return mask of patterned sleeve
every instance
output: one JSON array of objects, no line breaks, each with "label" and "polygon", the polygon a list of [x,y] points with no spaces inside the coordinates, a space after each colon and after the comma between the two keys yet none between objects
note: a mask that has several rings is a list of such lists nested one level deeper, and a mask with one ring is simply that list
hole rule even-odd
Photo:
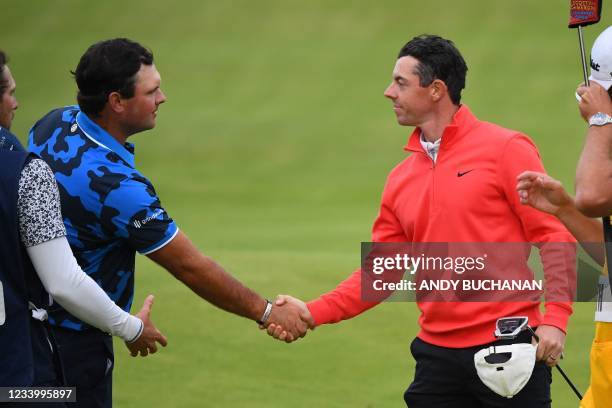
[{"label": "patterned sleeve", "polygon": [[163,207],[152,184],[144,178],[138,177],[124,178],[118,186],[107,194],[101,213],[101,221],[105,227],[114,231],[116,236],[126,239],[135,250],[144,255],[154,252],[169,243],[177,235],[178,227]]},{"label": "patterned sleeve", "polygon": [[33,159],[22,170],[18,188],[18,214],[21,239],[25,247],[30,247],[67,235],[62,219],[59,192],[54,176],[50,168],[43,160]]}]

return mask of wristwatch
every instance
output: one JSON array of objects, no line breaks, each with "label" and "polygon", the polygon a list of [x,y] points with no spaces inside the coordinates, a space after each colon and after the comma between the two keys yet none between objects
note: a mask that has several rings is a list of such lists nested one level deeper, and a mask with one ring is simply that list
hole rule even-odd
[{"label": "wristwatch", "polygon": [[601,112],[597,112],[589,118],[589,126],[603,126],[612,123],[612,117],[608,114]]}]

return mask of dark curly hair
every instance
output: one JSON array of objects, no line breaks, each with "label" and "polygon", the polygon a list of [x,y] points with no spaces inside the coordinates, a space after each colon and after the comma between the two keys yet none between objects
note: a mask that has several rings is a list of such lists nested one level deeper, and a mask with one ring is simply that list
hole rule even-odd
[{"label": "dark curly hair", "polygon": [[142,65],[153,65],[153,53],[138,43],[125,38],[119,38],[99,42],[89,47],[80,59],[75,71],[71,72],[75,78],[78,88],[77,100],[81,110],[85,113],[94,117],[98,116],[104,108],[110,93],[117,92],[124,98],[131,98],[134,94],[136,76]]},{"label": "dark curly hair", "polygon": [[411,56],[419,61],[415,74],[419,76],[421,86],[426,86],[432,83],[436,78],[446,83],[451,101],[456,105],[460,104],[461,96],[461,92],[465,87],[466,74],[468,69],[464,59],[452,41],[443,38],[435,35],[427,35],[423,34],[415,37],[403,46],[398,55],[398,59],[405,56]]}]

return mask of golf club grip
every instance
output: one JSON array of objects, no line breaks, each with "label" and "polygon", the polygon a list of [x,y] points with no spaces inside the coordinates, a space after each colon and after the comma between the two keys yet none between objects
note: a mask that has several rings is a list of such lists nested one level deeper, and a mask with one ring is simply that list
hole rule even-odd
[{"label": "golf club grip", "polygon": [[584,83],[588,88],[589,85],[589,80],[587,66],[585,49],[584,48],[584,42],[583,37],[582,26],[578,26],[578,30],[577,30],[579,42],[579,45],[581,61],[583,73]]}]

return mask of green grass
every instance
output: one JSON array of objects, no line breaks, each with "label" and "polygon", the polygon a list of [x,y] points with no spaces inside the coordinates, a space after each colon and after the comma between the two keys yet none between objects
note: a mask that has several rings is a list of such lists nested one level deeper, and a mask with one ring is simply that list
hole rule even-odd
[{"label": "green grass", "polygon": [[[47,2],[37,0],[3,6],[2,48],[9,53],[21,104],[13,130],[24,139],[30,125],[52,107],[74,103],[75,88],[69,73],[86,47],[96,40],[119,36],[133,37],[153,49],[169,101],[160,110],[157,129],[135,137],[138,167],[153,181],[165,207],[196,244],[252,288],[269,297],[285,292],[308,300],[332,288],[359,264],[360,241],[367,241],[387,172],[406,155],[402,148],[410,130],[397,126],[389,103],[383,97],[398,49],[411,37],[424,32],[437,33],[455,40],[470,66],[464,100],[480,118],[528,133],[537,143],[548,170],[570,187],[585,128],[578,116],[573,91],[581,76],[576,33],[567,29],[567,1],[374,1],[163,1]],[[119,342],[114,387],[115,407],[279,407],[401,407],[401,394],[412,379],[414,364],[407,347],[417,331],[415,304],[387,303],[349,322],[321,328],[294,345],[273,342],[252,323],[217,310],[201,300],[150,261],[138,259],[136,306],[149,293],[155,293],[154,319],[169,337],[170,346],[152,358],[132,360]],[[571,322],[564,368],[583,392],[588,384],[588,354],[593,332],[593,304],[578,304]],[[553,386],[553,407],[576,407],[575,398],[563,380],[555,374]],[[586,31],[587,48],[610,18]]]}]

